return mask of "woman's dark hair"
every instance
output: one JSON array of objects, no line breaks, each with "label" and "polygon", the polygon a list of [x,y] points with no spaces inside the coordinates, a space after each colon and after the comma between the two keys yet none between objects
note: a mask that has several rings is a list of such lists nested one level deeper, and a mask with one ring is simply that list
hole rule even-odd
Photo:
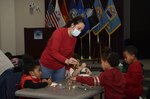
[{"label": "woman's dark hair", "polygon": [[110,49],[106,49],[102,54],[101,56],[102,60],[106,61],[113,67],[117,67],[119,63],[119,55],[115,52],[114,52]]},{"label": "woman's dark hair", "polygon": [[138,52],[138,51],[136,47],[132,45],[128,46],[124,49],[125,52],[126,50],[129,54],[137,56]]},{"label": "woman's dark hair", "polygon": [[76,25],[76,24],[80,23],[84,23],[85,25],[85,21],[83,17],[82,16],[78,16],[74,18],[69,20],[66,25],[65,27],[71,27],[72,24]]},{"label": "woman's dark hair", "polygon": [[35,63],[37,62],[35,62],[33,57],[29,55],[25,54],[27,55],[23,55],[23,58],[22,56],[24,67],[23,65],[24,69],[23,67],[24,71],[24,73],[28,75],[30,71],[32,71],[38,66],[40,66]]}]

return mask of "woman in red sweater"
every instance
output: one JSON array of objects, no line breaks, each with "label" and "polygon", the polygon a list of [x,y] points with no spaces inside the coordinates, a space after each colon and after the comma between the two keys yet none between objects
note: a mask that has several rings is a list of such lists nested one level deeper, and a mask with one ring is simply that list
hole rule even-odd
[{"label": "woman in red sweater", "polygon": [[72,57],[74,53],[74,50],[76,42],[76,38],[81,32],[84,29],[85,25],[84,19],[80,16],[78,16],[76,17],[67,23],[66,27],[60,28],[56,30],[55,30],[53,34],[49,40],[45,49],[42,54],[40,59],[40,63],[42,67],[42,73],[43,71],[42,78],[47,78],[51,77],[53,80],[54,81],[60,81],[65,79],[65,75],[69,75],[69,69],[70,69],[68,65],[75,64],[79,64],[77,60],[73,58]]}]

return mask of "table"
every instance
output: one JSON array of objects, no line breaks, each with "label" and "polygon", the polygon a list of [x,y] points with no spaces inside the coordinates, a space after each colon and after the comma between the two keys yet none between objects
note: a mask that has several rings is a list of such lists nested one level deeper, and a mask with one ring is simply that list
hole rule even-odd
[{"label": "table", "polygon": [[[48,87],[37,89],[31,89],[27,88],[16,91],[15,94],[17,96],[24,97],[33,98],[48,99],[87,99],[91,97],[101,93],[102,92],[102,88],[101,87],[94,89],[89,89],[85,90],[81,88],[76,87],[76,88],[69,90],[68,88],[64,87],[54,87],[46,86]],[[65,86],[65,84],[64,84],[65,82],[62,82],[62,85]]]}]

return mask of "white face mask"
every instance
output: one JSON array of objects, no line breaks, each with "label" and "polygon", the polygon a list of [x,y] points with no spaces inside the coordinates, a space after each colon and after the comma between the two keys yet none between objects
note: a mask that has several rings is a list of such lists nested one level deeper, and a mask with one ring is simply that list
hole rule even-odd
[{"label": "white face mask", "polygon": [[76,37],[82,32],[80,31],[79,30],[75,28],[72,32],[72,35]]}]

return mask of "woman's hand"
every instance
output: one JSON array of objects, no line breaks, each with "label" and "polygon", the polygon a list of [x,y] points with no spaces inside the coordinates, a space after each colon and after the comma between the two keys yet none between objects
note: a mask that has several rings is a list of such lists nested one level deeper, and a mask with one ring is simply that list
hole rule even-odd
[{"label": "woman's hand", "polygon": [[68,66],[70,64],[75,65],[80,63],[76,60],[76,59],[71,57],[71,58],[65,60],[65,62]]}]

